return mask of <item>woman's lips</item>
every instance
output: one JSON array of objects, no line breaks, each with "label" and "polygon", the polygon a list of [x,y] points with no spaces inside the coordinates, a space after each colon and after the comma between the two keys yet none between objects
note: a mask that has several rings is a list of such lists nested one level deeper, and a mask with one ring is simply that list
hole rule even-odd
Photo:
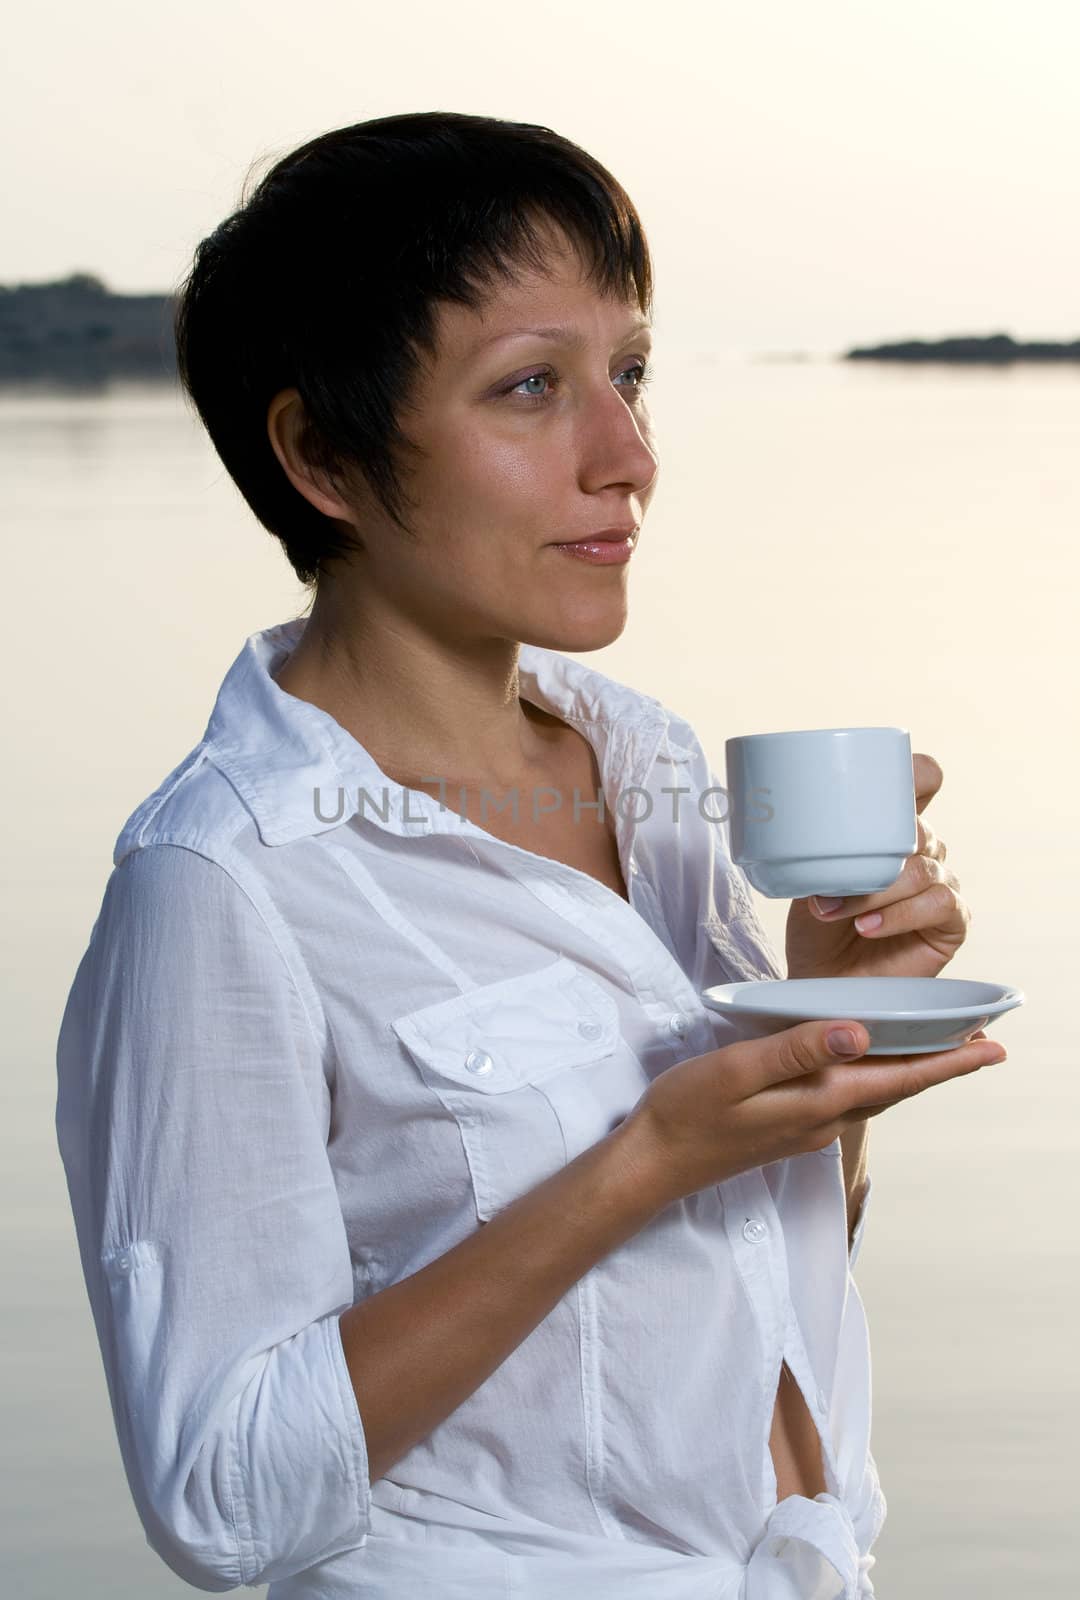
[{"label": "woman's lips", "polygon": [[555,544],[554,550],[562,550],[566,554],[578,558],[579,562],[592,562],[596,566],[617,566],[622,562],[629,562],[630,555],[634,554],[634,540],[628,535],[623,539],[584,539],[578,544]]},{"label": "woman's lips", "polygon": [[631,534],[590,538],[582,541],[554,544],[554,548],[580,560],[600,565],[621,564],[629,560],[635,545],[635,536]]}]

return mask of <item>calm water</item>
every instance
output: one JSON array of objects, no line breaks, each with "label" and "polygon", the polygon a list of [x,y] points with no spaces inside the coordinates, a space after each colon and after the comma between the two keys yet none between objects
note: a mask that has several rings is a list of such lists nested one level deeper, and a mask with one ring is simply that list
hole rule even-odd
[{"label": "calm water", "polygon": [[[945,769],[945,784],[928,813],[975,914],[967,946],[946,974],[1019,984],[1028,1003],[991,1030],[1010,1048],[1008,1063],[928,1092],[871,1122],[873,1201],[857,1273],[873,1336],[874,1448],[890,1510],[873,1577],[883,1600],[1074,1596],[1076,1380],[1078,1067],[1073,1019],[1079,890],[1076,593],[1080,579],[1080,372],[924,370],[753,362],[731,353],[693,360],[661,346],[654,401],[662,474],[631,574],[631,620],[622,638],[589,662],[656,695],[692,720],[720,767],[725,736],[760,729],[900,723]],[[128,814],[201,736],[217,687],[248,632],[299,613],[304,598],[275,542],[253,521],[200,430],[173,391],[124,386],[96,398],[0,393],[7,657],[3,691],[11,763],[4,795],[6,1058],[3,1069],[6,1452],[0,1515],[7,1593],[22,1600],[146,1600],[191,1593],[147,1547],[123,1478],[54,1135],[55,1043],[62,1007],[101,900],[116,835]],[[765,925],[781,951],[786,902],[757,901]]]}]

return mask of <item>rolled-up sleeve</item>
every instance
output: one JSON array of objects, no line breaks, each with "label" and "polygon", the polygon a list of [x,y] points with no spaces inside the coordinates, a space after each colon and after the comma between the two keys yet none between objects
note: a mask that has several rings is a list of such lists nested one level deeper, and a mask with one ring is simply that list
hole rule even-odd
[{"label": "rolled-up sleeve", "polygon": [[130,853],[115,867],[67,1001],[58,1039],[56,1128],[124,1469],[148,1542],[174,1572],[193,1586],[212,1591],[265,1584],[366,1541],[371,1492],[363,1427],[342,1349],[338,1317],[354,1301],[350,1252],[326,1143],[330,1103],[319,1042],[293,974],[266,919],[227,867],[188,848],[159,843]]}]

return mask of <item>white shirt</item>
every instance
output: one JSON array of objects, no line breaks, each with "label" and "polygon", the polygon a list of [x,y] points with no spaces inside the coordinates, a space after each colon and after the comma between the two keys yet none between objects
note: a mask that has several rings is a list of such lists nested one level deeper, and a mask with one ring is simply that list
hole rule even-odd
[{"label": "white shirt", "polygon": [[[606,1134],[630,1111],[657,1073],[736,1037],[698,997],[708,984],[782,975],[728,850],[718,783],[692,727],[656,700],[548,648],[521,646],[520,694],[579,729],[595,750],[631,902],[585,873],[500,839],[424,793],[398,786],[332,717],[272,681],[306,624],[301,617],[250,636],[224,680],[203,738],[124,824],[97,920],[67,1001],[58,1043],[57,1131],[123,1464],[148,1543],[177,1575],[205,1591],[270,1584],[268,1600],[521,1597],[587,1593],[592,1600],[845,1600],[873,1594],[871,1549],[887,1510],[870,1449],[870,1361],[864,1309],[850,1270],[840,1144],[742,1173],[674,1204],[588,1272],[464,1404],[370,1485],[362,1418],[343,1355],[338,1316],[354,1303],[418,1271]],[[786,1359],[820,1432],[828,1493],[777,1500],[769,1437],[782,1360]]]}]

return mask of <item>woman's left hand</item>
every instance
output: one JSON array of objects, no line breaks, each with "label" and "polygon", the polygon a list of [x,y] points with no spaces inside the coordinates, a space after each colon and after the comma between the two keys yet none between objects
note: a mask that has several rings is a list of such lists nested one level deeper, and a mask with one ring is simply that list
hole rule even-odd
[{"label": "woman's left hand", "polygon": [[[970,908],[960,896],[958,879],[945,865],[946,846],[919,818],[916,853],[909,857],[896,881],[881,892],[845,897],[829,915],[819,912],[815,896],[792,900],[786,926],[787,977],[892,976],[935,977],[963,944],[971,918]],[[927,754],[912,755],[916,811],[920,814],[940,788],[944,777],[940,765]],[[855,919],[877,912],[879,920],[877,927],[857,927]]]}]

